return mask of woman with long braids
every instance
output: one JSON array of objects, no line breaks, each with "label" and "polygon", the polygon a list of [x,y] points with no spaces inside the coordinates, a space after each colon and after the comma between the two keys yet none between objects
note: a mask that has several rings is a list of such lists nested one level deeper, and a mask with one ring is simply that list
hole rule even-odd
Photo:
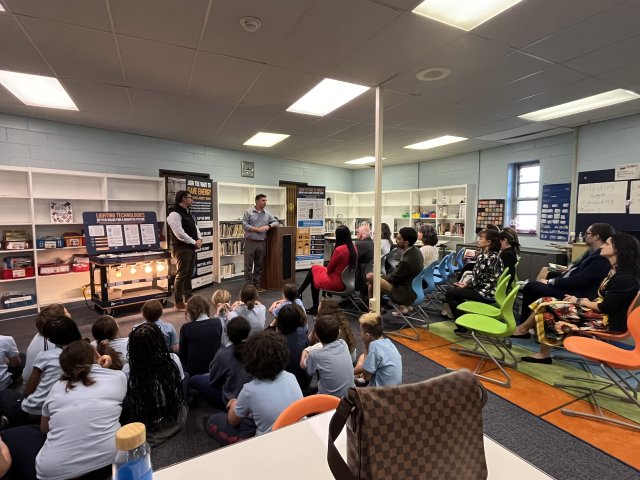
[{"label": "woman with long braids", "polygon": [[348,266],[356,267],[358,254],[351,237],[351,232],[347,226],[341,225],[335,231],[336,242],[334,251],[327,267],[320,265],[313,265],[298,290],[298,296],[301,297],[306,288],[311,286],[312,304],[311,308],[307,309],[306,313],[310,315],[316,315],[319,303],[319,294],[320,290],[343,291],[345,287],[341,279],[341,275],[344,269]]},{"label": "woman with long braids", "polygon": [[180,369],[169,351],[161,331],[155,324],[145,323],[135,328],[129,335],[128,354],[129,361],[128,366],[129,373],[128,390],[123,406],[122,423],[140,422],[145,424],[147,431],[147,441],[151,447],[155,447],[178,432],[184,427],[188,410],[183,397]]},{"label": "woman with long braids", "polygon": [[78,340],[67,345],[58,356],[63,375],[52,387],[42,408],[42,418],[40,426],[31,425],[13,428],[3,432],[13,458],[13,466],[8,478],[36,478],[44,480],[58,480],[72,478],[106,478],[110,476],[111,463],[115,454],[114,434],[120,426],[119,419],[127,387],[126,376],[120,371],[108,369],[111,358],[99,354],[86,340]]}]

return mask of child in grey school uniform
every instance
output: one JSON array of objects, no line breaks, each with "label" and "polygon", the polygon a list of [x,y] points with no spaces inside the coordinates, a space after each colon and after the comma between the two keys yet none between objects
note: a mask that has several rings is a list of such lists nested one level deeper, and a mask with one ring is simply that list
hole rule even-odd
[{"label": "child in grey school uniform", "polygon": [[301,359],[301,365],[309,375],[318,375],[318,393],[332,395],[338,397],[346,396],[349,388],[354,387],[354,379],[352,371],[352,362],[349,350],[345,341],[339,338],[340,328],[337,320],[333,316],[326,315],[317,317],[314,329],[316,335],[322,347],[318,349],[315,345],[304,350]]}]

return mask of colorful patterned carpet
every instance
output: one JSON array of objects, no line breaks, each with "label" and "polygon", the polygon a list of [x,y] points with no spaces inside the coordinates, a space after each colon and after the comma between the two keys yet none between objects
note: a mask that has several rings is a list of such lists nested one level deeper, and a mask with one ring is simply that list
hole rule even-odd
[{"label": "colorful patterned carpet", "polygon": [[[555,382],[581,384],[585,383],[565,379],[564,374],[585,377],[592,375],[604,376],[599,367],[586,365],[564,350],[556,350],[553,365],[546,365],[518,362],[517,369],[506,368],[511,377],[511,388],[506,388],[483,380],[486,388],[497,395],[635,468],[640,470],[640,431],[593,420],[565,415],[560,411],[564,408],[595,413],[595,409],[584,391],[554,387]],[[420,339],[416,341],[393,336],[394,340],[441,365],[450,369],[467,368],[474,371],[479,359],[461,355],[451,350],[452,346],[472,348],[475,342],[461,337],[453,332],[455,325],[448,320],[430,324],[429,331],[419,328]],[[598,401],[611,417],[640,424],[640,410],[632,404],[598,396]],[[538,350],[534,340],[516,340],[512,348],[513,355],[518,359]],[[481,373],[492,378],[503,380],[501,371],[491,362],[485,364]],[[602,386],[608,392],[615,393],[618,388]],[[410,330],[402,330],[410,335]]]}]

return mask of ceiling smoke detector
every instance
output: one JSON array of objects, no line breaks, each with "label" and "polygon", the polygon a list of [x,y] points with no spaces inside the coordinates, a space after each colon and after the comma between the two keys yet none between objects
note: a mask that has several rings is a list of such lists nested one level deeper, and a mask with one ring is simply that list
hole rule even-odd
[{"label": "ceiling smoke detector", "polygon": [[240,20],[240,24],[247,32],[251,33],[255,32],[261,28],[262,23],[260,19],[256,17],[245,17]]}]

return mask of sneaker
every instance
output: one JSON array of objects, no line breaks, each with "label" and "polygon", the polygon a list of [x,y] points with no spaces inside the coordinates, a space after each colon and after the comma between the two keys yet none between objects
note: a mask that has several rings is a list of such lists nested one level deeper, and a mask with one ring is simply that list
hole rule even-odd
[{"label": "sneaker", "polygon": [[182,311],[186,310],[186,304],[183,302],[176,302],[175,304],[175,308]]},{"label": "sneaker", "polygon": [[255,287],[258,293],[262,293],[266,291],[267,290],[260,285],[255,285]]},{"label": "sneaker", "polygon": [[306,309],[306,314],[309,315],[313,315],[313,316],[317,315],[317,307],[312,307],[308,309]]},{"label": "sneaker", "polygon": [[1,417],[0,415],[0,430],[2,430],[8,427],[10,422],[7,416],[2,415]]}]

